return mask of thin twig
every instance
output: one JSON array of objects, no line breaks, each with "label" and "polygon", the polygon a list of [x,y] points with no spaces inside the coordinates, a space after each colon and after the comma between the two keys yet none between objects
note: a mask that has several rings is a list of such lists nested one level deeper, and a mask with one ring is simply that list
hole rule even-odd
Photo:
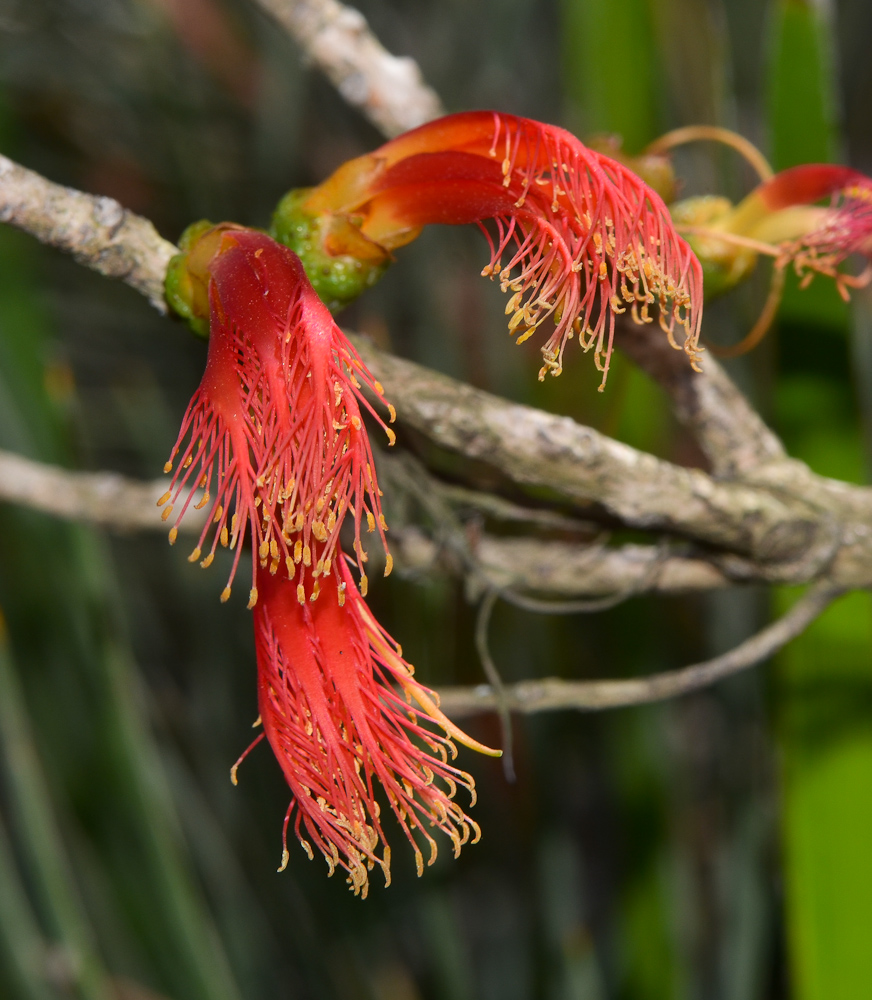
[{"label": "thin twig", "polygon": [[444,114],[438,96],[424,81],[417,63],[409,57],[397,57],[387,51],[371,31],[364,16],[356,9],[333,0],[255,0],[258,4],[289,32],[311,62],[324,72],[347,102],[361,111],[386,137],[392,137]]},{"label": "thin twig", "polygon": [[516,779],[513,756],[513,737],[509,703],[505,687],[498,669],[490,653],[488,638],[488,629],[494,607],[499,596],[498,591],[493,589],[486,592],[481,601],[478,611],[475,632],[475,644],[485,673],[493,691],[500,722],[503,755],[502,760],[504,774],[508,783],[514,783]]},{"label": "thin twig", "polygon": [[[837,598],[844,593],[844,589],[824,583],[814,586],[781,618],[727,653],[713,659],[681,669],[627,680],[570,681],[554,678],[522,682],[506,687],[507,698],[513,710],[525,713],[562,709],[574,709],[590,711],[644,704],[674,698],[700,689],[763,662],[795,638]],[[445,688],[440,690],[440,706],[448,716],[455,718],[496,710],[497,697],[489,685],[472,688]]]}]

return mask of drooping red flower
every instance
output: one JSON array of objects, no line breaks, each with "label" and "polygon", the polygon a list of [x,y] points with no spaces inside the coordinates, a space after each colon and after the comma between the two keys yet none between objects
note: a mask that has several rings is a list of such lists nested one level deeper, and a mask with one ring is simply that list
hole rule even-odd
[{"label": "drooping red flower", "polygon": [[[394,139],[372,153],[346,163],[318,187],[288,194],[276,213],[272,227],[276,237],[299,252],[320,291],[333,305],[340,305],[377,277],[393,250],[414,239],[424,225],[480,223],[491,244],[491,260],[481,273],[500,280],[503,290],[512,292],[507,308],[510,332],[525,341],[549,318],[555,326],[542,349],[544,373],[560,374],[566,342],[576,333],[584,350],[593,349],[605,382],[613,344],[615,315],[629,308],[637,322],[650,322],[649,307],[657,305],[661,324],[674,347],[675,324],[684,326],[684,350],[696,364],[702,309],[702,271],[692,251],[674,229],[667,207],[656,193],[623,164],[585,147],[577,138],[560,128],[498,112],[468,112],[439,119]],[[481,224],[486,220],[494,221],[495,233]]]},{"label": "drooping red flower", "polygon": [[[466,841],[477,842],[481,830],[453,799],[459,784],[475,799],[473,778],[447,762],[458,753],[450,736],[479,751],[494,753],[466,736],[439,711],[437,695],[417,682],[399,647],[377,623],[357,590],[345,561],[340,558],[337,569],[321,578],[321,598],[315,603],[298,603],[294,589],[282,575],[259,571],[260,598],[254,611],[258,669],[259,708],[264,730],[294,796],[284,817],[282,869],[288,863],[287,832],[292,817],[294,832],[311,859],[315,850],[324,855],[332,874],[336,866],[346,869],[352,891],[367,895],[369,870],[377,863],[389,884],[391,855],[377,794],[378,786],[413,849],[419,876],[423,870],[422,846],[429,850],[428,865],[434,861],[438,850],[430,827],[450,837],[456,857]],[[422,726],[422,720],[435,721],[449,735],[443,736]],[[336,598],[344,587],[344,605]]]},{"label": "drooping red flower", "polygon": [[[497,754],[468,737],[439,711],[434,695],[415,680],[397,645],[378,624],[363,601],[367,580],[360,530],[386,532],[370,445],[360,412],[364,406],[394,439],[360,391],[364,384],[381,397],[383,393],[312,288],[296,255],[261,233],[227,225],[198,231],[174,272],[175,290],[184,287],[186,316],[209,320],[209,349],[205,374],[189,406],[172,456],[178,460],[171,487],[160,502],[168,512],[181,502],[170,541],[200,488],[204,491],[196,507],[210,505],[209,518],[191,558],[197,560],[213,532],[204,566],[211,563],[219,543],[236,551],[223,601],[227,599],[246,535],[252,540],[253,576],[249,607],[253,608],[263,734],[270,744],[294,795],[285,818],[283,866],[287,863],[286,830],[296,809],[295,830],[310,856],[319,849],[331,868],[344,867],[354,893],[367,894],[369,869],[379,863],[389,881],[390,857],[377,799],[378,784],[415,852],[420,874],[423,863],[420,840],[429,845],[431,862],[437,849],[427,826],[445,832],[458,852],[462,844],[479,836],[478,827],[452,799],[458,784],[473,792],[472,778],[447,762],[456,752],[451,737],[484,753]],[[354,556],[350,561],[339,547],[339,532],[345,517],[352,521]],[[420,723],[424,717],[438,724],[448,736],[431,732]],[[360,571],[360,590],[351,576],[350,562]]]},{"label": "drooping red flower", "polygon": [[222,600],[227,600],[247,533],[251,540],[253,565],[250,607],[257,602],[257,566],[296,578],[301,601],[306,599],[304,581],[309,575],[316,583],[307,597],[317,599],[319,577],[329,573],[336,559],[339,526],[350,511],[355,527],[354,553],[361,572],[361,589],[366,592],[365,553],[360,540],[361,528],[378,533],[384,544],[386,529],[373,469],[373,457],[361,413],[363,407],[382,425],[392,443],[394,436],[360,392],[363,384],[382,397],[383,392],[310,286],[298,257],[263,233],[227,226],[211,230],[203,240],[209,252],[194,260],[194,279],[207,287],[210,319],[209,347],[205,374],[188,408],[166,472],[177,462],[170,488],[161,500],[165,520],[182,500],[169,538],[174,543],[179,523],[200,489],[204,491],[195,508],[210,505],[208,521],[189,560],[212,564],[218,544],[236,551]]},{"label": "drooping red flower", "polygon": [[[837,165],[809,164],[785,170],[759,186],[731,213],[725,224],[729,231],[776,247],[777,265],[792,264],[807,284],[817,272],[832,277],[843,296],[847,297],[849,286],[857,284],[857,279],[838,271],[838,266],[855,253],[872,260],[872,179],[852,169]],[[825,199],[830,203],[824,206],[814,204]]]}]

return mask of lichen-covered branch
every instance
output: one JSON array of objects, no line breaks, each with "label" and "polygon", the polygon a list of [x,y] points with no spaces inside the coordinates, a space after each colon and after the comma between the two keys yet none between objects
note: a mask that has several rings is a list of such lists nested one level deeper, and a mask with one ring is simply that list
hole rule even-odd
[{"label": "lichen-covered branch", "polygon": [[[505,698],[511,710],[528,713],[569,708],[590,711],[650,703],[684,695],[762,663],[796,637],[844,591],[828,585],[820,585],[811,589],[781,618],[722,656],[678,670],[624,680],[568,681],[556,678],[520,682],[505,687]],[[453,718],[497,710],[497,699],[489,685],[481,685],[474,688],[449,688],[440,690],[441,709]]]},{"label": "lichen-covered branch", "polygon": [[417,63],[412,58],[394,56],[385,49],[370,29],[364,16],[356,9],[334,0],[256,0],[259,5],[290,33],[309,60],[324,72],[349,104],[361,110],[377,129],[390,138],[444,114],[438,96],[424,81]]},{"label": "lichen-covered branch", "polygon": [[[629,545],[620,547],[517,538],[503,538],[481,533],[472,547],[476,571],[487,585],[502,590],[510,588],[555,599],[594,597],[631,590],[648,577],[648,590],[670,593],[704,590],[727,586],[733,582],[760,579],[760,571],[749,563],[733,573],[705,559],[676,553],[663,555],[655,546]],[[67,470],[0,450],[0,501],[11,502],[67,520],[96,524],[121,532],[148,530],[167,531],[155,501],[166,490],[166,480],[134,481],[112,472],[91,473]],[[440,544],[412,525],[392,530],[392,549],[400,572],[424,572],[432,570],[444,556]],[[202,529],[203,514],[192,509],[179,526],[180,533],[195,534]],[[546,512],[531,511],[532,523]],[[514,507],[514,516],[520,521],[523,509]]]},{"label": "lichen-covered branch", "polygon": [[[839,549],[839,510],[831,491],[801,463],[786,460],[779,465],[778,489],[743,480],[718,480],[698,469],[684,468],[648,455],[571,420],[504,400],[410,362],[385,354],[359,338],[355,343],[397,409],[400,419],[442,447],[493,467],[514,484],[540,493],[547,489],[555,499],[572,503],[582,515],[614,524],[692,539],[699,543],[745,556],[769,567],[774,580],[784,573],[794,578],[797,561],[811,579]],[[840,484],[844,498],[859,502],[863,510],[861,534],[853,540],[866,559],[872,556],[872,538],[865,533],[872,527],[872,491]]]},{"label": "lichen-covered branch", "polygon": [[91,195],[56,184],[0,155],[0,220],[28,232],[42,242],[73,255],[76,260],[106,276],[123,280],[148,298],[154,307],[165,314],[163,282],[168,262],[177,249],[173,244],[161,238],[151,222],[127,210],[112,198]]}]

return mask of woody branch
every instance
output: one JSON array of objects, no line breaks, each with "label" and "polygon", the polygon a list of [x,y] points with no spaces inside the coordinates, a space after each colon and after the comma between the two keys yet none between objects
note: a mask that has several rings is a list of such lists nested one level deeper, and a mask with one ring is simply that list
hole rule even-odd
[{"label": "woody branch", "polygon": [[324,72],[347,102],[361,111],[373,125],[389,138],[416,127],[444,113],[438,96],[425,82],[415,61],[407,57],[397,57],[388,52],[371,31],[364,16],[356,9],[334,0],[256,0],[257,4],[280,24],[299,45],[307,59]]}]

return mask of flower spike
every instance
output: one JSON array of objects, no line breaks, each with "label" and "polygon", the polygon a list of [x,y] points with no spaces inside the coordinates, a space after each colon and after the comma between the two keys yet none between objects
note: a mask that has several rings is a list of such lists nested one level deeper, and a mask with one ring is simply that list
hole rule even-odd
[{"label": "flower spike", "polygon": [[196,507],[210,505],[207,522],[189,559],[210,565],[219,544],[236,552],[222,600],[228,599],[246,534],[250,536],[253,562],[250,606],[256,604],[258,567],[296,579],[301,600],[318,598],[317,586],[308,590],[302,585],[327,573],[337,558],[338,529],[349,512],[354,522],[354,550],[364,589],[366,580],[361,530],[376,531],[386,548],[384,522],[370,443],[361,418],[365,408],[384,429],[392,444],[394,435],[362,395],[364,385],[382,398],[383,392],[310,286],[298,258],[264,234],[225,224],[202,232],[181,263],[188,269],[191,311],[202,320],[203,302],[208,301],[209,351],[204,376],[188,408],[166,472],[176,466],[169,490],[161,500],[166,520],[181,501],[170,535],[171,543],[199,488],[204,491]]},{"label": "flower spike", "polygon": [[[460,732],[434,707],[435,694],[416,682],[396,643],[374,622],[343,559],[322,582],[323,601],[300,604],[287,580],[260,571],[261,599],[255,609],[260,711],[266,735],[294,796],[284,817],[282,868],[288,863],[287,836],[289,824],[311,859],[317,849],[326,859],[331,876],[337,867],[345,869],[353,893],[367,896],[369,872],[377,863],[389,885],[391,856],[374,787],[380,783],[395,818],[412,847],[419,876],[424,868],[423,846],[432,865],[438,845],[429,831],[433,827],[450,838],[456,857],[463,844],[479,840],[480,828],[453,799],[458,786],[465,787],[475,801],[473,778],[448,762],[457,755],[452,736],[483,752],[498,755]],[[446,729],[449,735],[436,734],[421,723],[430,719]],[[344,605],[335,598],[339,591],[345,594]],[[411,708],[412,698],[425,708]]]},{"label": "flower spike", "polygon": [[[479,827],[452,798],[460,784],[475,798],[472,777],[447,762],[457,754],[452,738],[484,753],[500,755],[467,736],[439,711],[435,694],[416,682],[397,645],[378,624],[363,601],[367,583],[361,529],[378,532],[384,544],[386,529],[362,409],[366,408],[393,441],[393,435],[361,394],[364,386],[383,399],[383,393],[312,288],[297,257],[266,235],[229,224],[214,227],[198,223],[184,240],[184,254],[174,261],[168,297],[179,312],[210,335],[206,372],[188,408],[172,458],[178,461],[170,488],[160,501],[167,519],[180,502],[170,541],[200,488],[204,491],[195,507],[210,505],[207,524],[190,558],[209,565],[219,543],[236,550],[225,599],[247,534],[252,542],[253,577],[249,605],[254,611],[262,732],[230,770],[235,785],[239,763],[266,737],[294,794],[284,824],[282,869],[287,863],[287,828],[295,814],[294,830],[311,857],[320,850],[331,869],[344,868],[354,893],[366,896],[369,870],[377,863],[390,882],[390,856],[375,790],[380,783],[394,815],[413,848],[420,875],[427,845],[431,864],[438,848],[430,827],[447,834],[457,854],[464,843],[479,839]],[[339,547],[339,530],[346,516],[353,522],[353,559]],[[421,724],[425,719],[443,728],[444,736]],[[355,563],[360,574],[359,588],[349,568]]]},{"label": "flower spike", "polygon": [[[872,278],[872,179],[847,167],[811,163],[786,170],[762,182],[736,207],[725,198],[709,196],[688,199],[671,207],[678,230],[685,233],[702,263],[705,272],[707,295],[727,291],[750,274],[760,254],[772,257],[774,265],[770,293],[760,318],[742,342],[717,352],[724,356],[737,356],[754,347],[764,335],[776,314],[788,265],[800,276],[800,287],[806,287],[817,273],[833,279],[841,296],[847,301],[851,288],[864,287]],[[867,265],[858,276],[838,270],[843,261],[855,254],[866,257]]]},{"label": "flower spike", "polygon": [[[584,351],[593,348],[604,385],[612,352],[615,316],[629,308],[637,322],[651,322],[650,307],[658,306],[661,324],[674,347],[682,346],[696,367],[702,307],[702,270],[688,244],[677,234],[662,199],[624,164],[588,148],[564,129],[497,112],[469,112],[438,119],[393,140],[372,153],[347,163],[315,189],[293,192],[280,204],[273,221],[273,235],[300,253],[317,285],[334,308],[345,303],[330,269],[345,277],[353,261],[361,267],[359,283],[345,288],[351,298],[379,276],[394,250],[416,238],[424,224],[481,224],[491,245],[491,260],[481,273],[499,280],[503,290],[511,293],[507,309],[510,332],[522,343],[548,319],[555,325],[542,348],[544,363],[539,376],[561,373],[566,342],[577,334]],[[683,345],[674,342],[676,324],[684,327]],[[495,233],[483,227],[485,220],[493,220]]]}]

